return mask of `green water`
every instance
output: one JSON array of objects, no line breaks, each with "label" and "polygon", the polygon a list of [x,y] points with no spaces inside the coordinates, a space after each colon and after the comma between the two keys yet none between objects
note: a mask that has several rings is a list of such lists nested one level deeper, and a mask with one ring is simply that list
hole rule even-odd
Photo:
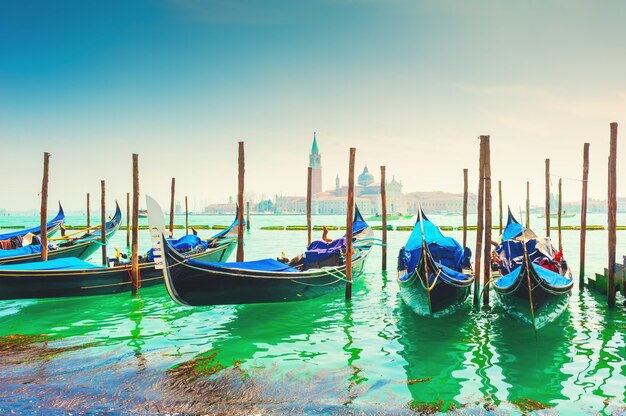
[{"label": "green water", "polygon": [[[395,279],[395,255],[410,233],[389,231],[389,274],[380,274],[381,248],[373,248],[363,280],[354,287],[352,302],[346,303],[341,292],[301,303],[193,308],[176,305],[161,286],[140,290],[140,299],[131,299],[130,295],[0,302],[0,414],[17,413],[113,412],[167,413],[177,411],[243,413],[352,413],[390,414],[447,411],[475,414],[486,411],[498,414],[530,412],[572,414],[626,414],[626,320],[621,296],[616,310],[608,311],[604,297],[575,289],[567,312],[555,323],[536,333],[506,316],[492,299],[492,307],[481,311],[467,309],[451,317],[434,320],[415,316],[401,301]],[[259,231],[263,225],[304,225],[304,216],[252,216],[252,230],[246,235],[246,258],[299,254],[305,244],[306,231]],[[588,232],[587,272],[601,271],[605,264],[606,231]],[[579,232],[567,231],[564,235],[565,254],[577,274]],[[228,224],[230,216],[191,216],[190,221],[197,224]],[[317,216],[313,224],[342,224],[343,216]],[[430,216],[437,224],[460,225],[460,218]],[[125,246],[125,233],[121,230],[112,240],[108,249]],[[626,232],[618,232],[618,254],[625,253]],[[591,215],[589,223],[605,224],[605,215]],[[11,217],[9,221],[31,224],[37,220]],[[142,234],[142,249],[149,248],[147,234]],[[85,219],[69,217],[67,223],[80,224]],[[460,240],[461,232],[446,233]],[[576,225],[577,217],[563,222]],[[215,232],[202,230],[201,235],[208,236]],[[544,224],[543,220],[533,219],[535,225]],[[470,248],[476,234],[470,233]]]}]

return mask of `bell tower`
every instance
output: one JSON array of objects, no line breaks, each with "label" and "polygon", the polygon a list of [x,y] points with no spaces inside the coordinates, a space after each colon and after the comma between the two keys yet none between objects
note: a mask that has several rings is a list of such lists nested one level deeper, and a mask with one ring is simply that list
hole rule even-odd
[{"label": "bell tower", "polygon": [[319,151],[316,139],[316,134],[314,131],[314,137],[311,152],[309,156],[309,165],[312,169],[312,177],[311,190],[312,194],[316,194],[322,192],[321,162],[321,155]]}]

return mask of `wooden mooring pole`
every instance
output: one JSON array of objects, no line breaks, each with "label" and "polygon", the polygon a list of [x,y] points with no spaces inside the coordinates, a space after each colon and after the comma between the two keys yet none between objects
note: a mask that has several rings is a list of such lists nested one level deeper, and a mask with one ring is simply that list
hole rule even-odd
[{"label": "wooden mooring pole", "polygon": [[352,293],[352,272],[353,232],[354,200],[354,179],[355,157],[356,148],[350,148],[349,165],[348,193],[347,200],[346,234],[346,252],[345,256],[346,260],[346,282],[345,299],[350,301]]},{"label": "wooden mooring pole", "polygon": [[185,234],[188,235],[189,231],[189,215],[188,202],[188,198],[186,195],[184,199],[185,201]]},{"label": "wooden mooring pole", "polygon": [[48,249],[47,226],[48,193],[49,173],[49,168],[50,152],[44,152],[43,174],[41,195],[40,222],[41,257],[42,261],[48,261]]},{"label": "wooden mooring pole", "polygon": [[89,233],[90,225],[90,193],[87,193],[86,196],[86,203],[87,207],[86,216],[86,226]]},{"label": "wooden mooring pole", "polygon": [[528,229],[530,226],[530,193],[529,189],[530,185],[528,180],[526,183],[526,216],[525,227]]},{"label": "wooden mooring pole", "polygon": [[382,224],[382,266],[381,264],[382,271],[387,271],[387,209],[386,186],[386,169],[385,165],[380,167],[381,173],[381,190],[380,188],[381,196],[381,202]]},{"label": "wooden mooring pole", "polygon": [[484,243],[483,288],[483,305],[486,306],[489,304],[489,288],[491,276],[491,260],[492,222],[492,206],[491,183],[490,150],[490,136],[483,136],[485,141],[484,160],[484,167],[483,169],[485,186],[484,184],[485,202],[485,223],[484,230],[485,234]]},{"label": "wooden mooring pole", "polygon": [[250,223],[250,201],[246,201],[246,230],[249,231],[250,229],[251,224]]},{"label": "wooden mooring pole", "polygon": [[485,143],[484,136],[480,136],[479,167],[478,172],[479,184],[477,202],[477,220],[476,243],[476,249],[475,268],[474,273],[475,277],[474,284],[474,289],[473,304],[475,307],[479,306],[480,275],[481,267],[481,259],[482,253],[484,214],[483,216],[484,200],[484,171],[485,149]]},{"label": "wooden mooring pole", "polygon": [[130,247],[130,231],[131,223],[130,218],[131,220],[130,199],[130,193],[127,192],[126,199],[126,208],[127,216],[126,225],[126,244],[127,248]]},{"label": "wooden mooring pole", "polygon": [[170,209],[169,228],[170,238],[173,237],[174,222],[175,206],[175,178],[171,178],[171,192]]},{"label": "wooden mooring pole", "polygon": [[550,159],[546,159],[545,162],[545,209],[546,231],[546,236],[549,237],[550,235]]},{"label": "wooden mooring pole", "polygon": [[106,196],[106,191],[105,180],[101,180],[101,240],[102,260],[102,264],[107,267],[108,263],[106,245],[106,202],[105,204]]},{"label": "wooden mooring pole", "polygon": [[244,209],[243,205],[244,201],[244,185],[245,165],[244,142],[242,141],[238,143],[238,215],[238,243],[237,248],[236,261],[240,262],[244,261]]},{"label": "wooden mooring pole", "polygon": [[[131,278],[132,294],[133,296],[137,295],[140,282],[138,256],[138,231],[139,209],[139,179],[138,158],[138,154],[132,154],[133,168],[132,167],[133,180],[133,187],[132,191],[133,195],[132,202],[132,235],[131,258]],[[162,212],[157,214],[162,215]]]},{"label": "wooden mooring pole", "polygon": [[618,124],[614,122],[610,124],[610,148],[608,168],[608,269],[607,296],[608,306],[611,308],[615,306],[616,295],[615,290],[615,269],[616,247],[616,222],[617,200],[616,194],[617,146],[617,132]]},{"label": "wooden mooring pole", "polygon": [[501,235],[503,231],[503,207],[502,186],[502,182],[500,179],[498,182],[499,202],[499,234]]},{"label": "wooden mooring pole", "polygon": [[582,190],[581,213],[580,251],[580,262],[579,287],[581,290],[584,286],[585,266],[586,231],[587,211],[588,173],[589,175],[589,143],[585,143],[583,153],[583,169]]},{"label": "wooden mooring pole", "polygon": [[311,217],[312,205],[312,167],[307,167],[307,188],[306,211],[307,219],[306,217],[307,223],[307,245],[310,245],[312,241],[312,221]]},{"label": "wooden mooring pole", "polygon": [[559,251],[563,252],[562,251],[563,247],[562,246],[562,178],[559,178],[558,187],[558,210],[557,219],[558,239],[558,243]]},{"label": "wooden mooring pole", "polygon": [[462,209],[463,221],[463,235],[462,239],[463,243],[463,248],[467,248],[467,226],[468,204],[468,169],[464,167],[463,172],[463,178],[464,182],[463,193],[463,205]]}]

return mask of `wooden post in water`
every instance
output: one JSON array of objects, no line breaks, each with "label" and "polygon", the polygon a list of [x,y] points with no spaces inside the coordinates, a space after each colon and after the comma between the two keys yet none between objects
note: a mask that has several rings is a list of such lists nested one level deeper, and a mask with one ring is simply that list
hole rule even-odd
[{"label": "wooden post in water", "polygon": [[242,141],[238,143],[238,214],[238,243],[237,248],[236,261],[240,262],[244,261],[244,215],[243,211],[244,193],[244,177],[245,171],[244,142]]},{"label": "wooden post in water", "polygon": [[126,210],[127,214],[126,227],[126,245],[128,249],[130,246],[130,230],[131,224],[130,226],[131,220],[130,222],[131,217],[130,202],[130,193],[127,192],[126,199]]},{"label": "wooden post in water", "polygon": [[588,173],[589,175],[589,143],[585,143],[583,153],[583,171],[582,190],[581,213],[580,251],[580,262],[579,287],[581,290],[584,286],[585,264],[586,228],[587,212]]},{"label": "wooden post in water", "polygon": [[484,170],[485,148],[485,143],[484,136],[480,136],[479,167],[478,171],[479,185],[477,203],[477,214],[476,249],[475,268],[474,273],[475,277],[474,284],[474,291],[473,304],[476,308],[479,304],[480,277],[481,263],[483,231],[483,222],[484,218],[483,214],[484,202]]},{"label": "wooden post in water", "polygon": [[306,204],[307,226],[307,245],[310,245],[312,241],[312,222],[311,218],[312,204],[312,167],[307,167],[307,195]]},{"label": "wooden post in water", "polygon": [[[132,193],[133,191],[132,206],[132,235],[131,258],[131,270],[132,296],[137,295],[140,282],[138,256],[138,224],[139,214],[138,216],[139,208],[139,184],[138,161],[138,154],[132,154],[133,168],[133,186]],[[162,215],[162,212],[157,214]]]},{"label": "wooden post in water", "polygon": [[106,198],[105,181],[101,179],[101,232],[102,264],[107,267],[108,263],[106,247],[106,205],[105,200]]},{"label": "wooden post in water", "polygon": [[386,186],[386,169],[385,165],[380,167],[381,171],[381,203],[382,225],[382,271],[387,271],[387,209]]},{"label": "wooden post in water", "polygon": [[545,162],[545,208],[546,230],[546,236],[549,237],[550,235],[550,159],[546,159]]},{"label": "wooden post in water", "polygon": [[484,250],[483,281],[483,305],[485,306],[489,305],[489,289],[491,274],[491,250],[492,232],[492,206],[491,183],[490,150],[490,136],[483,136],[485,141],[484,160],[484,173],[485,212],[485,228]]},{"label": "wooden post in water", "polygon": [[618,125],[614,122],[610,124],[610,148],[608,168],[608,279],[607,286],[608,306],[611,308],[615,306],[615,269],[616,247],[616,211],[617,207],[616,184],[617,131]]},{"label": "wooden post in water", "polygon": [[345,299],[350,301],[352,292],[352,266],[353,236],[354,197],[354,179],[355,157],[356,148],[350,148],[349,165],[348,193],[347,200],[346,234],[346,252],[345,256],[346,260],[346,282]]},{"label": "wooden post in water", "polygon": [[499,234],[501,235],[503,231],[503,207],[502,186],[502,181],[500,180],[498,181],[499,197]]},{"label": "wooden post in water", "polygon": [[527,181],[526,184],[526,221],[525,227],[528,229],[530,226],[530,202],[529,185],[529,181]]},{"label": "wooden post in water", "polygon": [[468,169],[464,167],[463,172],[464,185],[463,198],[463,206],[462,210],[463,218],[463,248],[467,248],[467,225],[468,203]]},{"label": "wooden post in water", "polygon": [[43,176],[42,183],[40,217],[40,229],[41,251],[41,257],[42,261],[48,261],[48,249],[47,226],[48,193],[49,171],[49,166],[50,152],[44,152]]},{"label": "wooden post in water", "polygon": [[189,217],[188,202],[188,198],[189,197],[185,196],[185,235],[188,235],[189,231],[189,220],[188,222]]},{"label": "wooden post in water", "polygon": [[248,201],[246,201],[246,230],[249,231],[250,229],[250,202]]},{"label": "wooden post in water", "polygon": [[90,193],[87,193],[86,196],[86,201],[87,207],[86,216],[87,230],[89,233],[90,225]]},{"label": "wooden post in water", "polygon": [[562,178],[559,178],[558,187],[558,218],[557,222],[559,246],[558,244],[559,251],[563,252],[562,251]]},{"label": "wooden post in water", "polygon": [[175,178],[171,178],[171,193],[170,210],[169,229],[170,237],[173,237],[174,220],[175,202]]}]

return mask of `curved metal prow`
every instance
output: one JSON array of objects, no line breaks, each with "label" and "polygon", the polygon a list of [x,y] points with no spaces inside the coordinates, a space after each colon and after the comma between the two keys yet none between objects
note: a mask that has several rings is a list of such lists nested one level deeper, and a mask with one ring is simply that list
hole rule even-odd
[{"label": "curved metal prow", "polygon": [[[530,268],[531,266],[530,261],[527,250],[526,243],[526,233],[524,227],[522,230],[522,239],[523,253],[526,270],[529,299],[529,304],[531,316],[532,324],[536,335],[537,333],[537,329],[535,317],[533,298],[532,292],[533,288],[531,278],[531,272]],[[510,208],[509,211],[510,214]],[[520,214],[521,217],[521,211]]]},{"label": "curved metal prow", "polygon": [[423,223],[424,215],[423,211],[421,207],[421,203],[418,203],[418,221],[420,225],[421,238],[422,242],[422,252],[421,259],[424,264],[425,276],[424,281],[424,285],[426,289],[430,316],[432,317],[432,309],[431,292],[432,288],[429,283],[429,266],[428,268],[429,253],[428,246],[425,240],[425,236],[424,227]]},{"label": "curved metal prow", "polygon": [[162,270],[164,280],[168,293],[173,300],[180,304],[188,306],[188,304],[182,301],[174,286],[170,272],[170,268],[168,256],[168,251],[170,247],[165,237],[165,223],[162,209],[156,200],[146,194],[146,201],[148,213],[149,229],[152,241],[154,261],[156,270]]}]

